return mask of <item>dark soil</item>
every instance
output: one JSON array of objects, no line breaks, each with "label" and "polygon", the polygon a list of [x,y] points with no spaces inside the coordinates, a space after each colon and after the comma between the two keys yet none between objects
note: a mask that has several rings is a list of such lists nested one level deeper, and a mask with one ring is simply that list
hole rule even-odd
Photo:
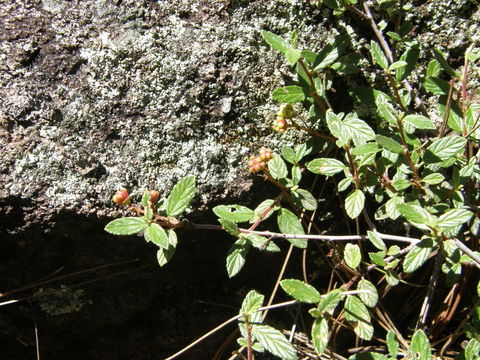
[{"label": "dark soil", "polygon": [[[0,359],[36,359],[35,321],[37,326],[39,351],[42,359],[161,359],[169,356],[238,312],[243,296],[254,287],[268,296],[274,284],[283,256],[251,253],[247,260],[248,265],[235,279],[228,279],[225,267],[225,256],[233,239],[220,232],[183,232],[179,234],[179,246],[173,260],[161,269],[156,262],[156,250],[154,245],[148,244],[140,237],[115,237],[104,232],[103,227],[109,219],[93,219],[71,214],[53,215],[49,227],[32,224],[24,225],[20,233],[14,231],[23,222],[25,207],[12,208],[0,225],[2,239],[0,243],[0,289],[4,295],[28,285],[36,286],[4,297],[0,301],[28,298],[22,301],[0,307]],[[80,311],[67,314],[51,315],[42,310],[37,298],[28,299],[40,288],[58,288],[62,285],[84,290],[84,299],[87,303]],[[184,355],[180,359],[210,359],[236,326],[231,325]],[[126,261],[130,262],[79,274],[75,273],[101,266]],[[41,285],[34,284],[69,274],[75,275]],[[227,358],[235,345],[235,341],[221,358]],[[214,223],[215,219],[204,219],[204,222]]]}]

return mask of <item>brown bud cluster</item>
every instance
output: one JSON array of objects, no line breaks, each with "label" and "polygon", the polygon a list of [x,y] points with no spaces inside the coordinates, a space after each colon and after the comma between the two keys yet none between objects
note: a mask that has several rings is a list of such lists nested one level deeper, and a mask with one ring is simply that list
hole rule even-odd
[{"label": "brown bud cluster", "polygon": [[121,205],[128,205],[130,204],[130,200],[128,191],[124,188],[121,188],[113,195],[112,200],[115,203]]},{"label": "brown bud cluster", "polygon": [[248,164],[249,170],[250,172],[255,173],[265,169],[266,167],[266,163],[273,158],[273,152],[272,150],[265,147],[261,147],[259,154],[257,156],[253,155],[249,158]]},{"label": "brown bud cluster", "polygon": [[287,121],[287,119],[292,119],[294,115],[294,110],[291,104],[284,104],[280,109],[277,114],[277,117],[272,127],[274,131],[281,132],[285,132],[289,125]]}]

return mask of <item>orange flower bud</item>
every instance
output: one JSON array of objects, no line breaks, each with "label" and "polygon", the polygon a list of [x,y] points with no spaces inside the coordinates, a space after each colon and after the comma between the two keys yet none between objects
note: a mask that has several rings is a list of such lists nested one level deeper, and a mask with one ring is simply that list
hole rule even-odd
[{"label": "orange flower bud", "polygon": [[159,196],[159,192],[155,190],[149,190],[150,199],[153,205],[154,204],[158,201]]},{"label": "orange flower bud", "polygon": [[117,204],[126,204],[126,205],[130,204],[130,200],[129,195],[127,190],[123,188],[122,188],[116,192],[112,198],[112,201]]}]

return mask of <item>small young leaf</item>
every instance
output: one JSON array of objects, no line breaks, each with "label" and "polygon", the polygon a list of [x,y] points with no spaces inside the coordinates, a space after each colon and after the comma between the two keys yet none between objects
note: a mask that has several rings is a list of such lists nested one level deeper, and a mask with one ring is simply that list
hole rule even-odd
[{"label": "small young leaf", "polygon": [[157,260],[159,264],[161,267],[165,265],[171,259],[175,252],[178,240],[175,231],[171,229],[167,231],[168,235],[168,241],[169,245],[167,249],[161,248],[157,251]]},{"label": "small young leaf", "polygon": [[295,299],[302,302],[309,303],[316,303],[320,302],[321,298],[320,294],[314,287],[299,280],[295,279],[287,279],[281,281],[280,284],[284,291]]},{"label": "small young leaf", "polygon": [[390,269],[386,271],[386,279],[387,283],[391,286],[395,286],[398,285],[400,280],[398,275],[396,271]]},{"label": "small young leaf", "polygon": [[268,162],[268,169],[273,178],[277,179],[282,179],[286,178],[288,174],[288,170],[286,165],[282,158],[280,156],[276,155]]},{"label": "small young leaf", "polygon": [[302,173],[299,166],[297,165],[293,165],[291,169],[291,180],[294,185],[298,185],[300,182],[302,177]]},{"label": "small young leaf", "polygon": [[344,252],[344,259],[347,265],[353,269],[356,269],[359,264],[360,264],[361,260],[361,254],[359,246],[355,244],[348,243],[345,247]]},{"label": "small young leaf", "polygon": [[265,250],[269,252],[279,252],[281,251],[279,247],[272,241],[270,241],[266,238],[262,236],[255,234],[246,234],[242,233],[241,237],[248,240],[251,244],[254,247],[261,250]]},{"label": "small young leaf", "polygon": [[435,77],[435,78],[439,76],[441,72],[441,67],[437,60],[431,60],[428,65],[427,68],[426,73],[426,77]]},{"label": "small young leaf", "polygon": [[403,145],[399,143],[393,139],[392,138],[377,134],[375,137],[376,141],[380,144],[381,147],[393,153],[403,153],[405,149],[404,149]]},{"label": "small young leaf", "polygon": [[116,219],[108,223],[105,228],[105,231],[115,235],[132,235],[144,231],[148,224],[143,218],[137,217],[123,217],[125,218]]},{"label": "small young leaf", "polygon": [[172,217],[180,215],[189,205],[196,193],[195,176],[188,176],[181,179],[173,188],[166,201],[166,210],[167,216]]},{"label": "small young leaf", "polygon": [[465,145],[467,141],[466,139],[460,136],[456,135],[452,135],[441,138],[435,139],[430,146],[427,147],[424,157],[425,162],[430,163],[434,163],[443,161],[448,159],[464,151]]},{"label": "small young leaf", "polygon": [[369,340],[373,337],[374,329],[371,323],[367,322],[360,321],[353,325],[355,334],[360,338],[364,340]]},{"label": "small young leaf", "polygon": [[431,347],[427,336],[422,329],[418,329],[414,334],[411,341],[411,346],[409,350],[409,354],[412,360],[432,360]]},{"label": "small young leaf", "polygon": [[286,54],[287,50],[291,48],[291,45],[285,40],[279,36],[270,32],[266,31],[261,31],[261,34],[264,39],[271,47],[280,52],[283,54]]},{"label": "small young leaf", "polygon": [[254,211],[244,206],[238,205],[220,205],[213,208],[213,212],[219,217],[225,219],[235,222],[248,222],[254,215]]},{"label": "small young leaf", "polygon": [[296,103],[305,100],[305,95],[302,88],[298,86],[292,86],[287,86],[280,88],[275,89],[272,93],[272,98],[280,102],[287,103]]},{"label": "small young leaf", "polygon": [[237,274],[241,270],[245,263],[245,258],[248,251],[248,246],[242,244],[240,240],[236,241],[230,249],[226,259],[226,266],[229,277],[231,278]]},{"label": "small young leaf", "polygon": [[458,226],[468,222],[474,214],[470,211],[465,209],[453,209],[448,211],[439,217],[438,222],[438,226],[445,228],[449,228]]},{"label": "small young leaf", "polygon": [[292,345],[285,337],[281,332],[269,326],[265,325],[252,325],[252,333],[258,341],[267,351],[276,356],[284,360],[296,360],[297,358],[296,351]]},{"label": "small young leaf", "polygon": [[370,44],[370,51],[373,59],[375,63],[379,65],[384,70],[388,69],[388,61],[380,46],[376,42],[372,40]]},{"label": "small young leaf", "polygon": [[422,240],[413,247],[407,254],[403,263],[403,271],[406,273],[411,273],[415,271],[425,263],[434,248],[434,242],[432,238],[424,236]]},{"label": "small young leaf", "polygon": [[388,70],[392,71],[394,70],[398,70],[403,68],[407,66],[409,64],[405,61],[401,61],[401,60],[393,63],[389,66]]},{"label": "small young leaf", "polygon": [[[258,219],[262,217],[262,219],[266,219],[272,215],[275,210],[274,211],[273,204],[275,203],[273,199],[269,199],[265,200],[256,207],[254,211],[255,217],[255,219]],[[264,213],[269,209],[268,213]]]},{"label": "small young leaf", "polygon": [[340,161],[336,159],[330,158],[318,158],[311,161],[306,164],[308,170],[316,174],[320,174],[330,176],[343,171],[347,166]]},{"label": "small young leaf", "polygon": [[367,231],[367,235],[370,241],[376,248],[380,250],[385,251],[387,250],[387,248],[385,244],[381,238],[380,238],[376,232],[372,231]]},{"label": "small young leaf", "polygon": [[324,352],[328,343],[329,337],[328,319],[325,317],[316,318],[312,326],[311,335],[312,341],[315,349],[318,355],[322,355]]},{"label": "small young leaf", "polygon": [[387,346],[388,348],[389,354],[391,358],[396,359],[398,354],[399,344],[396,338],[395,333],[393,330],[389,330],[386,337]]},{"label": "small young leaf", "polygon": [[358,294],[358,295],[364,304],[369,307],[374,308],[378,301],[378,293],[376,287],[369,281],[365,279],[361,279],[363,280],[360,280],[357,286],[357,290],[361,290],[368,291],[367,293],[362,293]]},{"label": "small young leaf", "polygon": [[440,184],[444,180],[444,176],[442,174],[438,173],[433,173],[424,177],[422,180],[425,184],[432,185]]},{"label": "small young leaf", "polygon": [[[304,235],[305,233],[302,225],[300,221],[295,214],[290,211],[286,209],[282,208],[279,212],[277,219],[279,230],[284,234]],[[308,244],[308,239],[286,239],[290,242],[295,246],[301,248],[306,248]]]},{"label": "small young leaf", "polygon": [[436,129],[436,127],[430,119],[424,116],[420,115],[408,115],[403,118],[404,122],[411,125],[417,129],[437,130]]},{"label": "small young leaf", "polygon": [[150,223],[145,230],[144,233],[145,240],[148,242],[151,242],[162,248],[167,249],[168,249],[169,245],[169,241],[168,236],[165,230],[159,225],[155,223]]},{"label": "small young leaf", "polygon": [[292,48],[290,48],[286,51],[285,55],[287,59],[288,64],[291,66],[295,65],[296,62],[301,58],[302,54],[302,53],[300,50]]},{"label": "small young leaf", "polygon": [[262,307],[264,300],[264,296],[254,290],[251,290],[245,297],[242,303],[241,309],[240,310],[240,314],[243,315],[251,315],[258,312],[257,311],[257,310]]},{"label": "small young leaf", "polygon": [[312,211],[317,209],[317,202],[316,200],[311,193],[306,190],[302,189],[299,188],[294,191],[291,192],[292,198],[295,204],[302,207],[306,210],[308,210]]},{"label": "small young leaf", "polygon": [[281,153],[284,159],[288,162],[292,164],[296,164],[297,163],[296,159],[296,155],[294,150],[290,147],[288,146],[283,146],[281,150]]},{"label": "small young leaf", "polygon": [[363,210],[365,202],[365,197],[363,193],[360,189],[357,189],[351,192],[350,192],[345,201],[345,210],[348,216],[353,219],[357,218]]},{"label": "small young leaf", "polygon": [[353,180],[351,176],[341,180],[338,184],[338,191],[341,192],[347,190],[350,185],[351,185]]},{"label": "small young leaf", "polygon": [[225,231],[231,235],[239,238],[240,232],[236,223],[230,220],[228,220],[224,218],[219,218],[218,220],[219,222],[222,226]]},{"label": "small young leaf", "polygon": [[414,45],[410,47],[404,52],[400,58],[400,61],[406,61],[407,65],[398,69],[395,75],[397,81],[402,81],[406,79],[412,72],[415,68],[420,52],[420,48],[418,44],[414,44]]},{"label": "small young leaf", "polygon": [[332,290],[326,294],[321,296],[321,300],[317,308],[318,311],[323,312],[333,313],[333,312],[341,300],[342,298],[342,290],[340,289],[336,289]]}]

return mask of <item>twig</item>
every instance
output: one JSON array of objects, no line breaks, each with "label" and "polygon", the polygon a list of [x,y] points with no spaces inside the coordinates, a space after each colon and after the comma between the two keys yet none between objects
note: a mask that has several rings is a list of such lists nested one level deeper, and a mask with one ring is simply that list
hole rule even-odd
[{"label": "twig", "polygon": [[382,47],[384,52],[388,59],[390,64],[394,62],[394,58],[391,51],[389,46],[385,40],[382,33],[381,32],[378,28],[368,6],[367,2],[364,2],[363,5],[367,19]]},{"label": "twig", "polygon": [[430,307],[430,302],[436,286],[441,269],[441,265],[443,257],[443,253],[440,251],[436,254],[434,269],[429,284],[426,296],[425,296],[416,326],[416,329],[423,329],[425,326]]},{"label": "twig", "polygon": [[476,264],[475,264],[479,269],[480,267],[480,257],[477,255],[470,249],[464,244],[459,240],[455,238],[454,241],[455,245],[464,253],[470,257]]}]

